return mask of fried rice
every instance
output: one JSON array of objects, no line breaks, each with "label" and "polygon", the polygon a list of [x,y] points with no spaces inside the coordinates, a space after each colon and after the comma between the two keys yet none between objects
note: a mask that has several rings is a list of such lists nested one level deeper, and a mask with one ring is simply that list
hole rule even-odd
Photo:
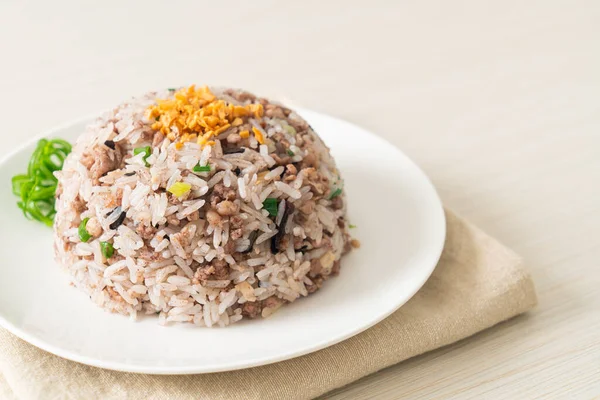
[{"label": "fried rice", "polygon": [[328,148],[310,126],[292,110],[241,90],[192,86],[149,93],[119,105],[90,124],[78,139],[57,177],[58,185],[54,228],[56,260],[70,276],[75,286],[86,293],[94,303],[107,310],[136,318],[141,314],[158,314],[158,323],[189,322],[201,326],[225,326],[245,318],[267,317],[283,305],[307,296],[321,288],[325,280],[340,273],[341,257],[355,245],[349,234],[343,181]]}]

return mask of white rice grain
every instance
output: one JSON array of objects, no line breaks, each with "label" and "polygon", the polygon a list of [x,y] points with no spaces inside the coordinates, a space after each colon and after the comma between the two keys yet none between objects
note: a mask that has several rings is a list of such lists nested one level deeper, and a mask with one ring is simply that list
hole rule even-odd
[{"label": "white rice grain", "polygon": [[275,168],[269,172],[264,176],[264,180],[271,180],[276,177],[280,176],[284,171],[284,167],[282,166],[278,166],[280,167]]},{"label": "white rice grain", "polygon": [[127,266],[126,260],[120,260],[111,265],[104,270],[103,276],[106,278],[113,276],[113,275]]},{"label": "white rice grain", "polygon": [[203,207],[205,203],[205,200],[197,200],[190,205],[185,208],[180,212],[176,215],[178,219],[182,219]]},{"label": "white rice grain", "polygon": [[246,199],[246,187],[244,178],[240,177],[237,179],[238,185],[238,189],[240,196],[242,199]]},{"label": "white rice grain", "polygon": [[301,194],[298,190],[294,189],[290,186],[283,182],[278,181],[274,182],[274,184],[277,189],[294,199],[299,199],[301,198]]}]

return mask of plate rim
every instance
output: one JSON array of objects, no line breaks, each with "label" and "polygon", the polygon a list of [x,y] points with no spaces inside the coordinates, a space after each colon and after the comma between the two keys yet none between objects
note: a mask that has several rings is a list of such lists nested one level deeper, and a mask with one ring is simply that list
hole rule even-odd
[{"label": "plate rim", "polygon": [[[325,118],[349,126],[362,132],[377,141],[390,148],[407,161],[432,193],[438,220],[440,224],[439,235],[436,239],[435,249],[428,254],[426,265],[430,265],[420,281],[405,297],[403,301],[393,307],[388,311],[379,315],[368,323],[346,332],[332,339],[324,340],[298,350],[281,353],[277,356],[270,356],[249,361],[234,361],[222,366],[177,366],[173,367],[163,366],[144,366],[124,363],[119,361],[107,361],[79,354],[72,350],[66,349],[50,344],[30,333],[17,327],[0,314],[0,326],[19,338],[40,349],[62,358],[91,366],[122,372],[161,375],[182,375],[212,373],[231,371],[261,366],[276,363],[309,354],[340,343],[369,329],[384,320],[403,306],[419,291],[431,276],[440,260],[446,239],[447,222],[442,201],[435,187],[425,172],[408,156],[399,148],[384,138],[361,126],[338,117],[304,108],[296,107],[296,112],[302,116],[312,115]],[[49,137],[59,131],[81,123],[90,123],[104,112],[98,113],[90,113],[78,118],[62,123],[42,132],[14,149],[0,159],[0,165],[6,162],[29,146],[42,138]]]}]

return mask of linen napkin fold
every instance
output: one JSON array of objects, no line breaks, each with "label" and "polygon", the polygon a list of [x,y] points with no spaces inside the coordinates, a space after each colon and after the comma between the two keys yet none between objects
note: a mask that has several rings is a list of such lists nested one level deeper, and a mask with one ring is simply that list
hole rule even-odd
[{"label": "linen napkin fold", "polygon": [[1,398],[36,399],[122,399],[301,399],[312,398],[406,359],[460,340],[526,311],[535,306],[537,300],[532,280],[516,254],[451,212],[447,211],[447,237],[443,254],[435,271],[423,288],[405,305],[385,320],[364,332],[338,344],[317,352],[279,363],[243,370],[210,374],[170,376],[147,375],[118,372],[88,366],[60,358],[37,348],[0,329],[0,394]]}]

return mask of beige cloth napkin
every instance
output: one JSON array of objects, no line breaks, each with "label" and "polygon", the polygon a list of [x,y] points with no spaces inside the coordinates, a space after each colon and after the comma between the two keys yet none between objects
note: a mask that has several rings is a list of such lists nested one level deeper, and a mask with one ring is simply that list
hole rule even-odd
[{"label": "beige cloth napkin", "polygon": [[530,309],[537,301],[532,281],[517,255],[468,223],[447,211],[447,238],[444,251],[436,270],[426,284],[408,303],[382,322],[362,333],[332,347],[304,356],[275,364],[244,370],[203,375],[163,376],[122,373],[88,366],[63,359],[38,349],[0,329],[0,398],[39,399],[122,399],[303,399],[315,397],[391,365],[428,351],[457,341]]}]

